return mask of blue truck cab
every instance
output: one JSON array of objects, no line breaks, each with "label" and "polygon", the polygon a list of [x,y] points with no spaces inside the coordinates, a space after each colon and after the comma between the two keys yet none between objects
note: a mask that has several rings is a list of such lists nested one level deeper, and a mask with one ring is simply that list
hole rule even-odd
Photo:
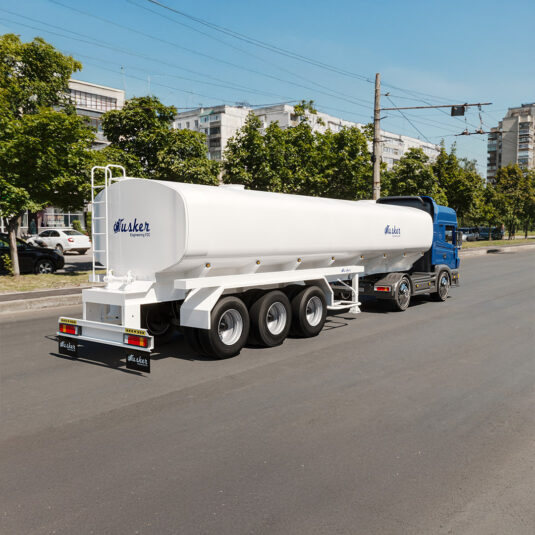
[{"label": "blue truck cab", "polygon": [[460,264],[459,253],[463,238],[458,230],[456,211],[448,207],[439,205],[430,196],[401,196],[399,197],[384,197],[377,200],[378,204],[389,204],[422,210],[429,214],[433,222],[433,239],[430,249],[419,258],[408,271],[377,274],[362,277],[359,282],[359,294],[365,295],[392,302],[395,310],[401,311],[408,308],[411,296],[421,294],[428,294],[434,301],[444,301],[448,298],[450,287],[459,285],[459,274],[458,269]]},{"label": "blue truck cab", "polygon": [[431,197],[422,196],[421,199],[430,204],[432,208],[432,213],[430,214],[433,219],[433,241],[430,253],[432,266],[444,265],[448,266],[451,270],[459,269],[460,261],[458,252],[462,242],[458,232],[458,228],[456,212],[451,208],[437,204]]}]

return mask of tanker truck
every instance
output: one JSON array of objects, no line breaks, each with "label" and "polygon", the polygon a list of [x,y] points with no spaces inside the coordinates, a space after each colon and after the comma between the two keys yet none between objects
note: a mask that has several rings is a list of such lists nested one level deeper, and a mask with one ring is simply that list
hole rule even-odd
[{"label": "tanker truck", "polygon": [[373,201],[350,201],[248,190],[238,185],[209,186],[126,177],[123,167],[109,165],[91,170],[93,266],[90,280],[106,285],[82,290],[83,319],[59,317],[58,337],[59,352],[76,357],[79,342],[91,342],[124,348],[127,368],[150,372],[150,355],[158,345],[169,342],[179,329],[195,352],[213,358],[226,358],[238,354],[244,345],[270,347],[280,345],[287,336],[312,337],[321,333],[328,312],[359,313],[359,294],[387,300],[396,311],[406,311],[413,295],[428,294],[433,301],[446,301],[451,287],[459,284],[459,239],[455,210],[439,205],[429,197],[388,197]]}]

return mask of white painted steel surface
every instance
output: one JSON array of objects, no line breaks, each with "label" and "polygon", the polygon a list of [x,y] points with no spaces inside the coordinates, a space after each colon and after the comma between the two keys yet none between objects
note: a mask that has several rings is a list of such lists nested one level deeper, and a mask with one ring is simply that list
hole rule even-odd
[{"label": "white painted steel surface", "polygon": [[[109,201],[108,211],[109,266],[117,276],[125,276],[130,270],[137,279],[174,278],[189,278],[340,266],[350,264],[363,266],[365,274],[407,270],[432,245],[433,227],[430,215],[414,208],[377,204],[373,201],[348,201],[271,193],[237,189],[128,178],[112,184],[108,189]],[[100,204],[96,204],[94,215],[98,217]],[[97,241],[95,249],[101,249]],[[102,225],[105,219],[96,222]]]}]

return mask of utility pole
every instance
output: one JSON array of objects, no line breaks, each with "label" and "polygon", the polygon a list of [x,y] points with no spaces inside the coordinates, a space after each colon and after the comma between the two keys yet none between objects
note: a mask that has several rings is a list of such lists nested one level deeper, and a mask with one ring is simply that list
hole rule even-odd
[{"label": "utility pole", "polygon": [[380,169],[382,154],[382,147],[380,137],[380,115],[381,111],[380,104],[380,73],[376,73],[375,80],[374,120],[373,151],[372,161],[373,159],[373,200],[379,199],[380,195]]}]

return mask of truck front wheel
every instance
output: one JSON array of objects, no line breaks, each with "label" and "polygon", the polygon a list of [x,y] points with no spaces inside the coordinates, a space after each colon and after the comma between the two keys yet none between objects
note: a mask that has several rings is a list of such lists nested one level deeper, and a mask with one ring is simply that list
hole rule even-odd
[{"label": "truck front wheel", "polygon": [[446,301],[449,294],[450,285],[451,285],[450,277],[447,271],[441,271],[437,279],[437,290],[430,294],[431,299],[435,301],[441,302]]},{"label": "truck front wheel", "polygon": [[231,357],[239,353],[245,344],[249,335],[250,322],[249,315],[247,308],[241,299],[233,296],[228,296],[220,299],[213,309],[211,315],[211,329],[199,329],[199,340],[204,351],[207,355],[218,359],[222,359]]},{"label": "truck front wheel", "polygon": [[392,304],[395,311],[403,311],[407,309],[410,303],[411,295],[411,286],[408,277],[403,276],[397,286],[394,297],[392,301]]},{"label": "truck front wheel", "polygon": [[317,286],[308,286],[295,295],[292,299],[291,303],[293,320],[292,327],[292,333],[298,336],[305,337],[312,337],[318,335],[321,331],[325,323],[327,311],[327,306],[324,292]]}]

